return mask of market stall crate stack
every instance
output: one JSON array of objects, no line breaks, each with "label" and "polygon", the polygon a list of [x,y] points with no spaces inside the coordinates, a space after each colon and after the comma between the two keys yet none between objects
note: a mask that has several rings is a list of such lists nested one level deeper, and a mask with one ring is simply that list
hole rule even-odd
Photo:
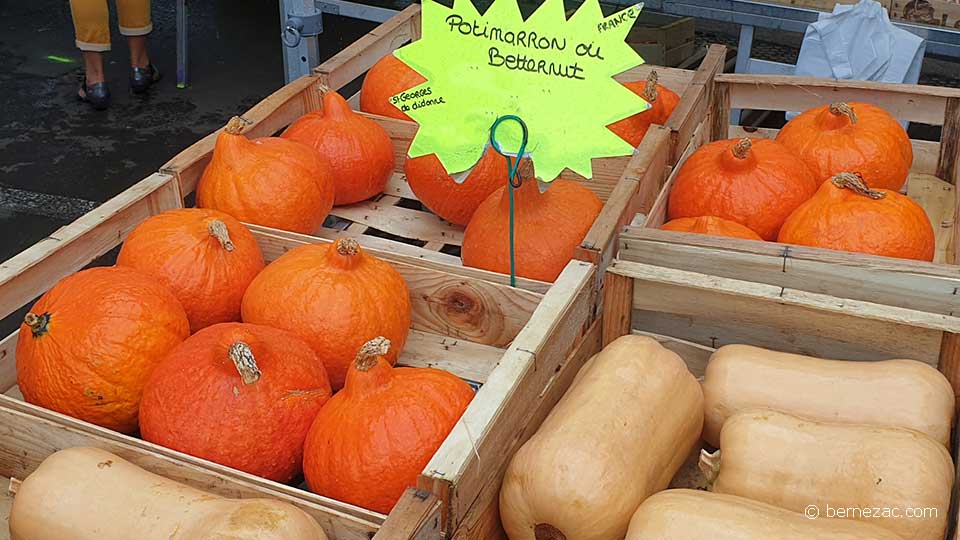
[{"label": "market stall crate stack", "polygon": [[[675,163],[681,146],[700,125],[706,122],[713,76],[723,70],[725,47],[712,46],[697,71],[641,65],[618,76],[620,82],[645,80],[653,68],[658,72],[660,84],[680,94],[682,99],[664,128],[652,128],[634,155],[593,160],[593,178],[589,181],[566,169],[561,178],[578,182],[592,190],[604,203],[603,209],[581,244],[576,257],[599,265],[610,260],[615,234],[637,213],[649,210],[641,203],[652,200],[650,193],[641,193],[645,189],[659,189],[653,178]],[[384,127],[392,139],[396,158],[396,167],[383,194],[367,201],[334,208],[325,225],[311,235],[330,240],[346,236],[359,237],[369,246],[454,265],[461,264],[459,253],[465,229],[441,219],[422,205],[407,183],[403,173],[406,154],[417,128],[416,123],[362,113]],[[316,69],[313,75],[301,78],[285,86],[246,112],[243,117],[248,123],[243,133],[250,138],[276,135],[302,115],[321,108],[321,89],[343,90],[357,81],[378,61],[406,43],[419,38],[420,6],[415,3],[340,52]],[[173,158],[162,167],[161,172],[175,176],[185,197],[192,193],[211,157],[218,131],[202,139]],[[359,109],[359,96],[355,95],[348,100],[355,109]]]},{"label": "market stall crate stack", "polygon": [[[920,309],[949,316],[956,312],[956,291],[958,276],[956,210],[960,201],[956,187],[960,172],[960,90],[945,88],[779,76],[724,74],[716,78],[712,104],[710,130],[697,133],[689,142],[679,165],[667,179],[649,214],[637,217],[622,237],[620,249],[624,259],[710,274],[726,278],[743,279],[828,294],[842,290],[846,298],[911,309]],[[940,141],[911,140],[914,157],[904,192],[924,210],[933,228],[936,246],[933,263],[787,244],[666,231],[659,228],[667,221],[667,211],[677,172],[688,157],[707,142],[730,138],[775,138],[778,130],[728,125],[731,109],[782,111],[802,111],[825,104],[845,101],[877,104],[899,120],[942,126]],[[866,288],[861,284],[866,281],[884,285]]]},{"label": "market stall crate stack", "polygon": [[[737,344],[826,359],[854,360],[866,363],[891,359],[913,359],[938,369],[956,390],[960,375],[956,337],[960,329],[960,318],[917,300],[910,307],[886,305],[881,300],[889,295],[888,282],[873,279],[873,273],[856,275],[857,269],[847,268],[859,281],[859,286],[836,282],[837,269],[829,266],[805,267],[805,283],[819,287],[816,293],[795,280],[792,285],[771,285],[779,280],[780,269],[755,265],[741,277],[723,276],[656,265],[648,261],[617,259],[607,270],[604,299],[603,340],[605,345],[626,334],[649,336],[682,358],[693,375],[702,379],[713,352],[724,346]],[[673,479],[671,487],[705,489],[710,483],[700,461],[700,448],[714,448],[703,440]],[[953,483],[952,503],[945,497],[939,503],[943,512],[949,507],[946,538],[955,538],[957,487],[956,478],[941,478],[941,485]],[[952,438],[948,426],[942,434],[955,464],[959,462],[956,403],[946,403],[948,409],[953,408]],[[750,401],[769,394],[751,387]],[[789,375],[782,371],[772,383],[782,385]],[[727,381],[730,385],[745,384],[744,376]],[[833,386],[825,386],[820,397],[826,400]],[[895,406],[905,406],[894,396],[887,396]],[[832,403],[853,403],[848,399],[825,403],[828,409]],[[798,403],[788,395],[783,402]],[[873,302],[860,297],[875,297]],[[913,278],[904,276],[905,283]]]},{"label": "market stall crate stack", "polygon": [[[333,539],[364,540],[376,534],[378,538],[438,538],[441,532],[479,539],[497,534],[496,495],[506,460],[544,418],[584,361],[599,348],[600,325],[594,318],[596,269],[591,263],[572,261],[553,285],[519,279],[518,287],[510,287],[506,276],[370,248],[366,250],[388,262],[407,280],[414,315],[400,365],[442,368],[480,388],[469,407],[421,475],[418,490],[411,488],[388,516],[316,495],[298,487],[279,484],[89,424],[22,401],[17,385],[16,347],[18,331],[0,341],[0,413],[17,417],[19,422],[44,426],[117,445],[138,452],[178,460],[191,469],[193,484],[234,482],[275,494],[309,509]],[[178,178],[158,172],[5,263],[0,271],[0,315],[6,316],[29,304],[61,279],[77,271],[120,244],[135,226],[148,217],[183,205]],[[260,228],[252,229],[267,262],[302,244],[331,242],[325,239]]]}]

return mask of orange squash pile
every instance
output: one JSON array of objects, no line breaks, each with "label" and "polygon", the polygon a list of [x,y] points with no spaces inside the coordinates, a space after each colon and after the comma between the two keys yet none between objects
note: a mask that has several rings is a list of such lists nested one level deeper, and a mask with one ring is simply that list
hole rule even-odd
[{"label": "orange squash pile", "polygon": [[903,127],[885,110],[872,104],[852,102],[848,103],[838,102],[808,110],[794,118],[778,133],[777,140],[788,148],[813,170],[819,180],[824,180],[843,172],[857,173],[870,180],[871,188],[899,191],[905,183],[913,160],[913,150],[908,136]]},{"label": "orange squash pile", "polygon": [[244,225],[229,215],[210,209],[193,208],[172,210],[149,218],[136,227],[125,240],[117,259],[117,265],[132,267],[158,279],[172,290],[187,312],[192,333],[216,323],[240,320],[240,303],[247,286],[264,267],[263,256],[254,236]]},{"label": "orange squash pile", "polygon": [[[514,190],[515,266],[517,276],[544,281],[553,282],[571,259],[599,214],[603,205],[599,198],[587,188],[574,182],[561,179],[554,180],[546,191],[541,193],[537,181],[521,172],[525,179],[519,188]],[[465,231],[461,254],[464,265],[502,273],[510,273],[509,238],[509,189],[504,185],[492,193],[476,210]]]},{"label": "orange squash pile", "polygon": [[287,332],[263,326],[238,323],[216,324],[196,333],[171,351],[153,373],[146,385],[140,411],[140,428],[144,439],[173,449],[279,482],[288,482],[301,472],[303,443],[313,419],[331,395],[331,387],[323,365],[308,344]]},{"label": "orange squash pile", "polygon": [[667,88],[658,84],[658,73],[652,69],[646,81],[628,82],[623,84],[650,104],[650,108],[641,112],[619,121],[609,126],[611,130],[634,147],[638,147],[652,124],[664,125],[680,101],[679,95]]},{"label": "orange squash pile", "polygon": [[323,95],[323,109],[305,114],[287,128],[281,137],[303,143],[315,149],[329,165],[334,176],[335,205],[351,204],[368,199],[383,192],[385,186],[393,171],[395,163],[393,144],[386,130],[374,121],[353,112],[340,94],[329,90]]},{"label": "orange squash pile", "polygon": [[466,409],[474,394],[468,384],[450,373],[432,368],[393,368],[387,358],[391,342],[381,336],[361,346],[350,366],[345,385],[318,414],[307,436],[304,452],[304,473],[311,490],[316,493],[387,514],[407,487],[416,485],[417,478]]},{"label": "orange squash pile", "polygon": [[349,366],[358,349],[367,341],[382,334],[396,344],[387,356],[392,364],[403,349],[410,327],[411,307],[407,283],[392,266],[363,250],[354,238],[342,238],[329,245],[307,245],[291,250],[270,264],[251,283],[242,301],[242,317],[245,322],[281,328],[299,336],[312,346],[327,369],[334,391],[343,387]]},{"label": "orange squash pile", "polygon": [[851,173],[839,173],[823,184],[814,196],[794,211],[780,229],[779,242],[900,258],[933,261],[935,249],[935,240],[933,228],[924,210],[910,198],[891,190],[869,188],[863,178]]},{"label": "orange squash pile", "polygon": [[392,54],[388,54],[379,60],[366,74],[361,88],[360,99],[360,109],[365,112],[408,121],[412,120],[409,116],[402,112],[389,101],[391,97],[425,82],[425,78],[397,58]]},{"label": "orange squash pile", "polygon": [[885,110],[867,103],[839,102],[807,110],[787,123],[774,140],[752,139],[720,141],[701,146],[682,164],[676,174],[669,195],[666,223],[660,227],[665,230],[708,234],[716,236],[764,240],[889,257],[932,261],[936,251],[934,230],[924,209],[901,192],[913,161],[912,143],[901,125]]},{"label": "orange squash pile", "polygon": [[123,433],[137,432],[139,405],[146,380],[168,352],[189,336],[189,324],[186,313],[172,291],[156,280],[127,267],[99,267],[82,271],[63,279],[38,300],[24,318],[16,348],[17,381],[25,401]]},{"label": "orange squash pile", "polygon": [[333,174],[328,163],[313,149],[301,143],[277,137],[265,137],[249,140],[242,134],[245,124],[243,119],[234,116],[218,136],[210,164],[206,168],[197,187],[197,206],[223,211],[241,221],[302,233],[312,233],[321,225],[333,206],[334,196]]}]

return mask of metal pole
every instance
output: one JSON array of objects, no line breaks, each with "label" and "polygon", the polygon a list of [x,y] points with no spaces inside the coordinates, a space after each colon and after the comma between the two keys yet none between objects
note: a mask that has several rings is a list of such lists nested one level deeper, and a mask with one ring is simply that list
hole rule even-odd
[{"label": "metal pole", "polygon": [[176,22],[177,44],[176,54],[177,60],[177,87],[182,89],[187,87],[188,81],[188,43],[187,8],[185,0],[176,0]]},{"label": "metal pole", "polygon": [[[315,36],[300,36],[295,46],[289,46],[281,41],[284,61],[285,79],[287,83],[310,73],[312,68],[319,65],[319,39]],[[279,0],[281,36],[288,35],[288,17],[293,16],[300,16],[313,14],[317,11],[313,0]]]}]

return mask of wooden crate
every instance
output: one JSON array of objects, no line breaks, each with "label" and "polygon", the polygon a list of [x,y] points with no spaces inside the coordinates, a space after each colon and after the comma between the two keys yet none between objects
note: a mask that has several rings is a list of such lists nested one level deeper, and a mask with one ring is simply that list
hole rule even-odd
[{"label": "wooden crate", "polygon": [[[713,76],[722,70],[725,54],[724,47],[715,46],[708,52],[698,72],[656,67],[662,84],[682,95],[681,102],[664,129],[652,129],[634,155],[593,160],[594,178],[588,181],[567,169],[560,177],[583,183],[605,202],[602,212],[586,236],[576,255],[578,259],[600,264],[610,258],[609,250],[614,247],[616,233],[637,212],[647,210],[638,203],[651,198],[639,192],[648,175],[659,175],[663,169],[675,163],[677,141],[685,140],[705,118]],[[339,218],[335,229],[329,223],[312,234],[318,238],[332,239],[344,236],[362,237],[367,245],[453,265],[460,265],[459,250],[463,237],[463,228],[444,221],[422,206],[408,186],[403,172],[407,151],[417,128],[415,123],[361,113],[382,125],[392,138],[396,155],[396,168],[383,195],[368,201],[334,208],[331,215]],[[420,5],[413,4],[317,68],[313,75],[303,77],[285,86],[249,110],[243,117],[252,123],[244,131],[250,138],[275,135],[302,115],[321,107],[320,87],[340,89],[359,78],[381,58],[406,43],[419,37]],[[175,176],[185,197],[193,192],[212,154],[218,131],[202,139],[176,156],[162,167],[161,172]],[[644,80],[651,70],[651,66],[640,66],[616,77],[622,81]],[[349,99],[357,109],[358,94]]]},{"label": "wooden crate", "polygon": [[[0,412],[22,414],[151,454],[175,458],[197,470],[207,470],[211,479],[222,477],[265,489],[308,506],[333,539],[368,540],[374,533],[378,539],[438,538],[441,532],[473,538],[488,538],[502,534],[497,517],[497,492],[508,459],[536,428],[571,381],[581,364],[599,348],[600,326],[594,317],[596,269],[591,263],[571,261],[554,285],[520,279],[517,288],[510,287],[506,276],[370,248],[371,252],[391,263],[404,276],[410,288],[413,311],[411,332],[399,364],[443,368],[479,386],[476,398],[420,476],[419,491],[412,489],[390,515],[382,515],[185,455],[23,402],[16,385],[16,332],[0,342]],[[184,204],[177,177],[156,173],[0,266],[0,318],[23,307],[59,281],[120,244],[129,232],[146,217]],[[259,227],[252,228],[268,262],[296,246],[329,240]]]},{"label": "wooden crate", "polygon": [[695,46],[695,36],[696,22],[694,18],[676,16],[644,10],[629,33],[626,40],[644,59],[646,63],[667,66],[676,66],[694,54]]},{"label": "wooden crate", "polygon": [[[328,532],[332,530],[352,536],[363,535],[368,538],[374,535],[378,528],[377,524],[346,514],[334,517],[330,509],[317,503],[283,493],[211,470],[199,464],[183,460],[136,445],[100,436],[85,430],[16,410],[0,407],[0,424],[4,432],[0,440],[0,540],[10,540],[8,522],[13,498],[8,491],[9,480],[14,477],[22,481],[37,468],[44,459],[62,449],[74,447],[97,447],[115,454],[149,471],[205,491],[231,498],[271,498],[291,503],[310,514],[320,522]],[[420,513],[420,508],[435,508],[440,505],[435,496],[411,488],[402,503],[408,507],[415,506]]]},{"label": "wooden crate", "polygon": [[[653,208],[648,215],[638,217],[621,238],[621,256],[626,259],[735,278],[755,280],[786,287],[797,287],[820,293],[832,294],[839,286],[849,298],[914,309],[924,309],[947,315],[960,311],[960,268],[957,257],[957,227],[953,224],[960,200],[955,186],[960,175],[960,89],[792,77],[723,74],[716,77],[708,129],[695,133],[684,151],[681,162],[706,141],[737,137],[773,138],[778,130],[728,125],[731,108],[778,111],[800,111],[834,101],[864,101],[880,105],[902,120],[943,126],[941,141],[912,140],[915,158],[906,187],[907,194],[924,207],[934,227],[937,243],[936,262],[922,262],[777,243],[715,237],[658,230],[666,219],[667,204],[675,173],[668,177],[654,204],[639,204]],[[885,284],[884,288],[867,289],[861,286],[862,278]],[[813,271],[824,274],[823,281],[809,277]]]},{"label": "wooden crate", "polygon": [[[624,260],[616,260],[609,266],[605,280],[603,331],[604,345],[628,332],[653,337],[682,357],[693,375],[702,377],[710,355],[719,347],[729,344],[745,344],[818,357],[867,361],[901,358],[917,359],[939,368],[956,391],[960,390],[960,350],[956,337],[960,329],[960,317],[919,309],[909,309],[858,300],[844,294],[849,287],[837,286],[828,293],[816,293],[803,289],[768,285],[769,279],[724,277]],[[706,487],[706,481],[696,467],[698,447],[674,479],[673,487]],[[947,537],[956,540],[958,482],[955,478]],[[955,424],[951,452],[955,463],[960,463],[959,429]],[[829,269],[809,274],[811,281],[820,278],[830,282],[833,276]],[[883,289],[886,285],[864,280],[863,289]],[[955,422],[960,420],[960,411],[956,411]]]}]

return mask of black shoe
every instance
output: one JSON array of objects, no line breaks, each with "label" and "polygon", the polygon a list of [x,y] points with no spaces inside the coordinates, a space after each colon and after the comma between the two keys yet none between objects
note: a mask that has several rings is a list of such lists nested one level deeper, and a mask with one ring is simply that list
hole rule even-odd
[{"label": "black shoe", "polygon": [[161,77],[159,69],[154,64],[149,64],[146,68],[134,67],[131,69],[130,80],[130,85],[133,92],[138,94],[144,92],[155,82],[159,81]]},{"label": "black shoe", "polygon": [[106,82],[95,83],[91,85],[88,85],[85,77],[78,92],[78,98],[91,104],[95,110],[104,110],[109,107],[110,99],[110,93]]}]

